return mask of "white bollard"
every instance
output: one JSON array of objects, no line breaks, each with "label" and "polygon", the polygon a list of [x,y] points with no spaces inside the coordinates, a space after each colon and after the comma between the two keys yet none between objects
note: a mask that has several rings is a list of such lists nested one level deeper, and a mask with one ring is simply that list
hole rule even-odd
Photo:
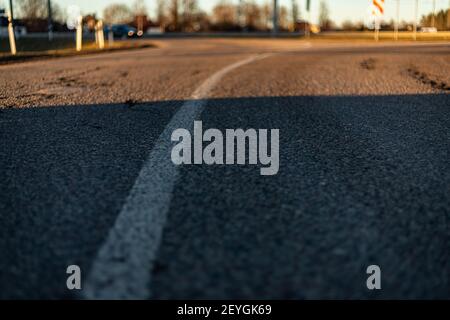
[{"label": "white bollard", "polygon": [[380,20],[377,16],[375,19],[375,23],[374,38],[377,43],[379,41],[380,25]]},{"label": "white bollard", "polygon": [[17,52],[15,38],[14,30],[13,25],[12,16],[11,18],[11,13],[9,13],[8,18],[8,31],[10,46],[11,54],[16,56]]},{"label": "white bollard", "polygon": [[76,30],[76,51],[79,52],[82,50],[82,35],[83,31],[82,20],[82,16],[79,16]]},{"label": "white bollard", "polygon": [[396,19],[394,29],[394,40],[398,41],[399,39],[399,33],[400,15],[400,0],[396,0]]},{"label": "white bollard", "polygon": [[108,31],[109,29],[108,34],[108,46],[111,47],[114,45],[114,34],[112,30],[112,25],[110,25]]},{"label": "white bollard", "polygon": [[98,35],[97,33],[98,44],[100,49],[104,49],[105,45],[104,32],[103,22],[101,19],[97,24],[97,29]]},{"label": "white bollard", "polygon": [[95,37],[95,44],[98,45],[99,45],[99,38],[98,36],[99,32],[98,27],[98,23],[96,24],[94,29],[95,29],[94,33]]}]

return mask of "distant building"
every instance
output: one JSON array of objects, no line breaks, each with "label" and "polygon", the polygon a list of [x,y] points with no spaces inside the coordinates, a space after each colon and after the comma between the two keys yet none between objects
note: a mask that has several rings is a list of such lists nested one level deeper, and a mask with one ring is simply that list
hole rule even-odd
[{"label": "distant building", "polygon": [[[8,19],[6,15],[6,11],[4,9],[0,9],[0,37],[7,37],[8,35]],[[21,20],[15,20],[14,22],[16,36],[20,36],[28,34],[27,33],[27,29],[25,25],[23,24]]]},{"label": "distant building", "polygon": [[35,19],[29,19],[15,20],[15,26],[17,26],[20,24],[26,27],[27,31],[31,33],[42,33],[47,32],[48,28],[48,20],[46,19],[41,18],[37,18]]}]

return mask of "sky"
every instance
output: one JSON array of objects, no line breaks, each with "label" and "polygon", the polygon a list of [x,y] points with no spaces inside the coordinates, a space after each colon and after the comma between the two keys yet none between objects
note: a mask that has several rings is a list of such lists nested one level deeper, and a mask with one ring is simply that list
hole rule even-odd
[{"label": "sky", "polygon": [[[329,7],[332,20],[338,23],[348,20],[359,21],[367,19],[371,0],[326,0]],[[52,0],[60,5],[63,9],[71,5],[76,5],[80,7],[83,14],[96,12],[101,18],[104,7],[112,3],[119,3],[132,4],[134,0]],[[414,18],[414,6],[415,0],[400,0],[401,11],[401,20],[412,21]],[[396,16],[396,0],[386,0],[386,10],[385,19],[388,20]],[[419,0],[419,13],[423,14],[431,12],[433,7],[433,0]],[[199,4],[203,10],[210,11],[219,0],[199,0]],[[319,4],[320,0],[312,0],[312,5],[311,16],[313,21],[317,21]],[[150,16],[154,16],[157,0],[145,0]],[[450,0],[436,0],[437,9],[449,8]],[[302,18],[305,18],[306,12],[305,6],[306,0],[297,0],[301,10]],[[279,0],[280,4],[291,8],[291,0]],[[6,0],[0,0],[0,7],[5,7],[8,1]],[[255,0],[256,2],[261,3],[271,2],[273,0]],[[238,3],[238,0],[230,0],[231,2]]]}]

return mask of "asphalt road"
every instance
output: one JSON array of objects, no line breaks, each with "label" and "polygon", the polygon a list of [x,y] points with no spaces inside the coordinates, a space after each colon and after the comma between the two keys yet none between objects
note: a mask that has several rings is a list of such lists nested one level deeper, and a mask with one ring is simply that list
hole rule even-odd
[{"label": "asphalt road", "polygon": [[[350,44],[283,40],[159,40],[159,48],[109,54],[40,61],[0,67],[0,299],[119,298],[180,298],[323,299],[450,298],[450,46],[446,44]],[[256,166],[174,166],[170,159],[170,133],[177,128],[192,128],[194,120],[202,120],[204,128],[231,129],[280,129],[280,169],[277,176],[261,176]],[[66,289],[66,267],[73,264],[81,266],[83,290],[75,292]],[[382,272],[382,290],[371,291],[366,288],[366,267],[379,264]]]}]

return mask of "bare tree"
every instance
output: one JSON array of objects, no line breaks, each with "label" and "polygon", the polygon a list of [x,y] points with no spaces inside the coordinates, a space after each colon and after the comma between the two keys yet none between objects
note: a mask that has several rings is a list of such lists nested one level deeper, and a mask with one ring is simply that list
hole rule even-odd
[{"label": "bare tree", "polygon": [[170,26],[171,31],[179,31],[180,29],[179,17],[180,13],[180,0],[171,0],[169,11],[170,23],[169,28]]},{"label": "bare tree", "polygon": [[354,31],[356,29],[355,24],[351,21],[353,20],[348,19],[342,22],[342,29],[345,31]]},{"label": "bare tree", "polygon": [[270,25],[272,22],[273,17],[272,16],[272,12],[273,8],[271,4],[267,2],[262,5],[261,12],[262,18],[261,16],[263,27],[263,28],[265,31],[269,30],[270,26]]},{"label": "bare tree", "polygon": [[326,0],[322,0],[320,3],[319,12],[319,24],[321,28],[321,29],[326,30],[331,28],[332,24],[332,22],[330,18],[330,13],[328,5]]},{"label": "bare tree", "polygon": [[146,5],[144,0],[135,0],[134,4],[133,2],[132,10],[135,16],[144,16],[148,14],[147,6]]},{"label": "bare tree", "polygon": [[260,7],[252,0],[247,3],[246,10],[246,24],[248,29],[251,30],[259,30],[263,27],[262,16],[262,11]]},{"label": "bare tree", "polygon": [[281,28],[281,29],[285,30],[289,29],[289,12],[286,6],[281,6],[279,12],[279,18],[278,16],[279,25]]},{"label": "bare tree", "polygon": [[47,4],[46,0],[19,0],[18,3],[20,14],[23,18],[28,19],[41,19],[46,18],[48,13],[47,10]]},{"label": "bare tree", "polygon": [[292,9],[292,21],[295,29],[295,25],[299,19],[300,11],[297,0],[293,0],[291,1]]},{"label": "bare tree", "polygon": [[450,30],[450,8],[449,9],[448,8],[446,12],[447,18],[447,30]]},{"label": "bare tree", "polygon": [[166,0],[157,0],[157,21],[159,25],[163,28],[165,28],[165,27],[168,23],[167,11]]},{"label": "bare tree", "polygon": [[[64,10],[62,10],[58,3],[52,2],[51,7],[53,21],[63,23],[67,20],[66,14]],[[48,12],[47,13],[48,15]]]},{"label": "bare tree", "polygon": [[133,18],[132,10],[126,5],[124,4],[112,4],[110,5],[104,9],[103,13],[103,17],[106,23],[111,24],[126,23],[130,22]]},{"label": "bare tree", "polygon": [[198,8],[197,1],[195,0],[183,0],[183,29],[186,31],[191,31],[193,27],[193,25]]},{"label": "bare tree", "polygon": [[225,0],[221,0],[213,9],[213,22],[218,25],[223,26],[233,26],[237,24],[237,20],[236,11],[235,7],[230,3],[230,1]]},{"label": "bare tree", "polygon": [[424,26],[433,26],[433,25],[438,29],[436,30],[442,31],[446,30],[448,21],[449,20],[448,15],[450,12],[450,10],[442,10],[436,13],[431,13],[427,15],[424,15],[421,20],[421,24]]},{"label": "bare tree", "polygon": [[148,13],[146,5],[144,0],[135,0],[132,7],[132,12],[134,16],[135,21],[133,25],[137,28],[138,32],[144,32],[144,31],[148,26],[148,19],[147,15]]}]

